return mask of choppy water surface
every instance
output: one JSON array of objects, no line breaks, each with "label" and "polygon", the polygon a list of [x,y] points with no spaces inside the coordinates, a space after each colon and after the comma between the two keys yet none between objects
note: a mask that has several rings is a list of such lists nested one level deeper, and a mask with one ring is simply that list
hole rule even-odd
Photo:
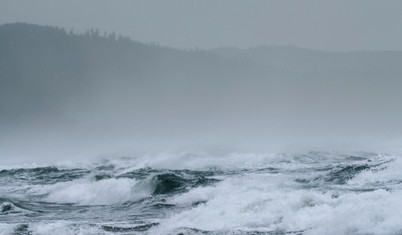
[{"label": "choppy water surface", "polygon": [[370,153],[308,152],[301,154],[243,154],[235,153],[223,156],[214,156],[206,154],[164,154],[134,158],[121,158],[50,165],[0,166],[0,234],[225,234],[402,234],[402,160],[400,156]]}]

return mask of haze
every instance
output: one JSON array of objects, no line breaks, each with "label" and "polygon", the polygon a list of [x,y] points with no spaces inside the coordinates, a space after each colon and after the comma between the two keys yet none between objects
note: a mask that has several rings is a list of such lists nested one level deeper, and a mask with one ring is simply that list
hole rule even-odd
[{"label": "haze", "polygon": [[253,151],[273,152],[284,147],[303,145],[316,148],[328,148],[368,150],[399,139],[402,132],[402,109],[400,104],[402,83],[402,36],[401,21],[402,3],[398,1],[293,1],[55,1],[1,1],[0,6],[0,155],[3,159],[56,160],[99,155],[144,153],[193,148],[205,151]]}]

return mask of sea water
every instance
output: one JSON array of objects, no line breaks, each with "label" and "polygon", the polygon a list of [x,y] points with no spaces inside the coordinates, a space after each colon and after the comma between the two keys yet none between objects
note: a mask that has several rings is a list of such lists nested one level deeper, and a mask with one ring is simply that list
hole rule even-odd
[{"label": "sea water", "polygon": [[236,153],[217,155],[202,153],[159,154],[136,157],[109,158],[42,165],[0,165],[0,234],[402,234],[402,156],[368,152],[334,152],[312,151],[310,152],[266,154]]}]

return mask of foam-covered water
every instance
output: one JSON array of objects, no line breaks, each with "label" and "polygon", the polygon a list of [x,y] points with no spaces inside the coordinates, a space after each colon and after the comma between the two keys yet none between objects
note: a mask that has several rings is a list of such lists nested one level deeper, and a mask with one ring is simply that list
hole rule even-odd
[{"label": "foam-covered water", "polygon": [[0,234],[225,234],[402,234],[402,158],[397,155],[357,152],[351,153],[329,152],[307,152],[283,154],[245,154],[235,153],[219,156],[200,153],[164,154],[131,158],[115,158],[82,162],[71,162],[49,165],[0,166]]}]

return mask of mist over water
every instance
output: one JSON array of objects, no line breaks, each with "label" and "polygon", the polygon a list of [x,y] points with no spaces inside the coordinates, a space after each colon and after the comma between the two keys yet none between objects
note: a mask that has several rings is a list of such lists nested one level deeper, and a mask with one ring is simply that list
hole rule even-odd
[{"label": "mist over water", "polygon": [[366,147],[379,147],[400,137],[402,113],[400,107],[401,67],[402,53],[387,51],[365,51],[345,53],[322,52],[292,47],[259,47],[242,50],[230,47],[207,51],[184,51],[153,45],[142,44],[114,34],[102,36],[95,29],[82,35],[75,35],[60,29],[21,24],[1,25],[2,54],[1,123],[1,152],[7,159],[24,158],[28,160],[63,160],[67,158],[84,157],[116,153],[173,151],[187,149],[224,148],[230,151],[252,151],[274,152],[295,147],[367,150]]},{"label": "mist over water", "polygon": [[289,46],[269,47],[265,46],[242,49],[224,47],[208,50],[182,50],[151,44],[141,43],[113,33],[101,33],[94,28],[81,35],[61,28],[18,23],[0,25],[0,234],[13,234],[257,234],[400,234],[401,202],[400,145],[402,129],[401,121],[402,51],[325,52]]}]

